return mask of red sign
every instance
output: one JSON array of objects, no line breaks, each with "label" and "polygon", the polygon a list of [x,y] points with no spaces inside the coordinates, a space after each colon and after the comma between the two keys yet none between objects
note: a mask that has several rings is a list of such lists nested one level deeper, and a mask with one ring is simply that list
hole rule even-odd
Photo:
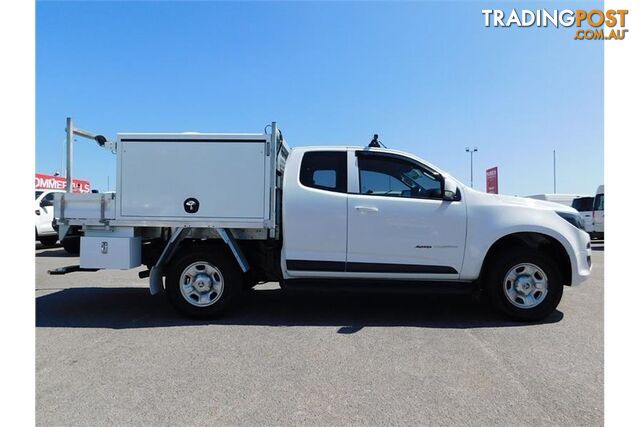
[{"label": "red sign", "polygon": [[498,167],[493,167],[486,170],[486,193],[498,194]]},{"label": "red sign", "polygon": [[[35,189],[48,190],[54,189],[59,190],[66,190],[66,177],[54,176],[36,173],[35,178]],[[87,193],[91,191],[90,182],[85,180],[73,179],[72,182],[72,186],[73,192]]]}]

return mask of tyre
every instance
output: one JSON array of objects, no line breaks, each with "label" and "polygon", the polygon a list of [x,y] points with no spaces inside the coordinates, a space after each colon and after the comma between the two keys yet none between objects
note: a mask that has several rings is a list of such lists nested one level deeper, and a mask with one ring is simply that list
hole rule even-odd
[{"label": "tyre", "polygon": [[563,286],[559,268],[555,260],[543,253],[530,249],[519,249],[498,254],[491,265],[486,286],[493,306],[514,320],[523,321],[540,321],[547,317],[555,310],[561,299],[563,292]]},{"label": "tyre", "polygon": [[47,247],[52,247],[56,244],[58,240],[57,236],[53,236],[51,237],[40,237],[39,240],[42,245],[43,246],[49,248]]},{"label": "tyre", "polygon": [[220,247],[210,247],[208,248],[195,248],[187,249],[183,254],[178,256],[169,266],[166,278],[166,295],[173,307],[186,316],[196,318],[214,318],[230,308],[237,299],[243,288],[243,280],[240,268],[235,260]]},{"label": "tyre", "polygon": [[71,236],[69,237],[65,237],[61,242],[63,247],[67,253],[75,255],[79,254],[80,250],[80,236]]}]

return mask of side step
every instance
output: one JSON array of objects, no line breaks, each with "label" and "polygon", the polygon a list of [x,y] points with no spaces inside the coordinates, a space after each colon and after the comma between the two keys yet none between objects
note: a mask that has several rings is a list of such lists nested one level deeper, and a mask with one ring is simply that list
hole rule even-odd
[{"label": "side step", "polygon": [[82,268],[78,265],[73,265],[69,266],[66,266],[51,270],[48,270],[48,274],[53,275],[64,275],[68,273],[77,272],[94,272],[100,270],[98,269]]},{"label": "side step", "polygon": [[478,284],[474,282],[427,281],[387,280],[353,279],[289,279],[281,282],[281,286],[287,289],[299,291],[316,291],[329,292],[333,291],[346,292],[352,292],[407,293],[411,294],[418,293],[453,294],[472,294],[478,290]]}]

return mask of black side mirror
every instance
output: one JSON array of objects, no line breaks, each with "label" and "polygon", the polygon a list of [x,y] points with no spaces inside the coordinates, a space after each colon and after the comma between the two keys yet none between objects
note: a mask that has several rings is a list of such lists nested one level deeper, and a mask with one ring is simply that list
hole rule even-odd
[{"label": "black side mirror", "polygon": [[45,199],[44,199],[40,202],[40,206],[42,207],[46,207],[53,206],[53,205],[52,201]]},{"label": "black side mirror", "polygon": [[456,201],[460,200],[459,190],[455,182],[450,179],[443,177],[442,182],[442,195],[443,201]]}]

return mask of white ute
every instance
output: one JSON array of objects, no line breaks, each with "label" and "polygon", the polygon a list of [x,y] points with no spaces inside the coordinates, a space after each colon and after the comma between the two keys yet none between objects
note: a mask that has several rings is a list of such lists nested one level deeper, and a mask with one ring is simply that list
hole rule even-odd
[{"label": "white ute", "polygon": [[39,241],[45,247],[49,247],[55,245],[58,239],[57,233],[54,229],[52,224],[54,217],[54,206],[53,208],[54,194],[57,192],[61,192],[61,190],[49,190],[35,189],[35,239]]},{"label": "white ute", "polygon": [[[244,290],[264,281],[277,281],[284,287],[337,289],[382,287],[392,289],[404,287],[485,293],[496,308],[517,320],[537,321],[553,313],[562,296],[564,286],[575,286],[589,277],[591,266],[590,240],[579,213],[570,207],[524,198],[488,194],[472,190],[437,167],[411,154],[384,148],[336,146],[289,148],[274,122],[265,134],[119,134],[115,141],[74,128],[68,118],[68,149],[71,154],[73,134],[93,139],[117,155],[117,191],[113,194],[63,194],[55,200],[62,238],[70,226],[82,226],[80,265],[51,271],[52,275],[87,269],[128,269],[144,265],[149,268],[139,276],[149,276],[151,294],[165,292],[174,307],[190,317],[212,317],[231,307]],[[68,163],[67,177],[73,176]]]}]

